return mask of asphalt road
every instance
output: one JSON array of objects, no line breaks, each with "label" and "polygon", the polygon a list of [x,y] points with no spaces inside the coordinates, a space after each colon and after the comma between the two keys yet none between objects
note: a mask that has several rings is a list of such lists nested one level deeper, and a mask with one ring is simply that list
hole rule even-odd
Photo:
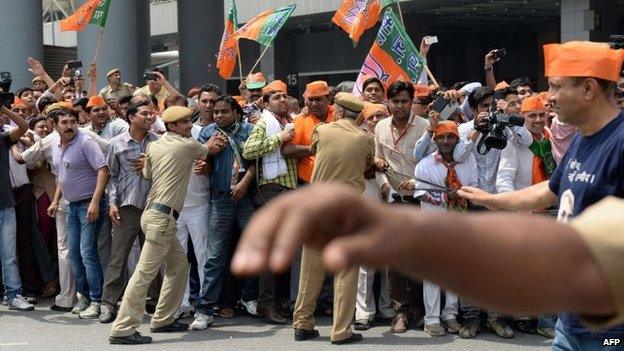
[{"label": "asphalt road", "polygon": [[[4,306],[0,306],[0,351],[23,351],[122,350],[182,350],[186,351],[201,350],[217,351],[222,350],[255,350],[259,351],[288,350],[304,351],[341,350],[421,350],[432,351],[445,350],[478,351],[493,350],[510,351],[549,350],[550,341],[540,336],[519,334],[514,339],[504,340],[486,331],[479,334],[476,339],[466,340],[453,336],[434,338],[421,331],[411,330],[401,335],[391,334],[388,326],[377,326],[363,333],[365,339],[359,344],[340,346],[334,346],[329,343],[330,318],[321,318],[317,321],[321,337],[312,341],[294,342],[291,327],[266,325],[260,320],[244,316],[229,320],[217,318],[214,325],[205,331],[174,334],[153,334],[154,341],[151,345],[133,346],[117,346],[109,345],[107,339],[110,325],[102,325],[95,321],[80,320],[73,314],[62,314],[49,310],[50,302],[39,303],[34,312],[24,312],[10,311]],[[145,335],[149,333],[148,316],[139,331]]]}]

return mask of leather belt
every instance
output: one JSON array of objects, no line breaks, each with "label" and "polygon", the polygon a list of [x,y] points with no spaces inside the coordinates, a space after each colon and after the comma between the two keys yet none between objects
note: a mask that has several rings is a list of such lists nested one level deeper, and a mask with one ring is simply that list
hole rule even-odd
[{"label": "leather belt", "polygon": [[157,203],[152,203],[148,205],[147,209],[152,209],[160,212],[169,215],[171,214],[174,218],[176,221],[179,217],[179,213],[177,211],[166,205],[161,204]]}]

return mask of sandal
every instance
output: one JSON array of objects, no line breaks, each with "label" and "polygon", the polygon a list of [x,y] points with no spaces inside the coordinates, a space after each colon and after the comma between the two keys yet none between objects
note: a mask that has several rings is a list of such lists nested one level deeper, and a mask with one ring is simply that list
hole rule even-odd
[{"label": "sandal", "polygon": [[58,280],[55,279],[45,284],[42,290],[42,295],[40,295],[44,298],[49,298],[55,296],[58,292],[59,289],[58,284]]},{"label": "sandal", "polygon": [[370,321],[367,319],[361,319],[363,320],[359,320],[355,321],[354,325],[354,329],[360,331],[364,331],[370,329]]},{"label": "sandal", "polygon": [[235,312],[234,313],[234,308],[230,307],[220,308],[218,314],[220,317],[229,319],[234,318]]}]

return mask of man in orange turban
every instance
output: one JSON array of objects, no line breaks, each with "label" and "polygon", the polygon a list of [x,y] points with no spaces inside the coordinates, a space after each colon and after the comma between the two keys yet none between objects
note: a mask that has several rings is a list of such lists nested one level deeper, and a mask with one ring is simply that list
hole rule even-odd
[{"label": "man in orange turban", "polygon": [[[559,204],[559,221],[568,222],[602,199],[609,196],[624,197],[624,183],[620,172],[624,166],[624,114],[613,98],[624,60],[624,50],[611,49],[607,44],[590,42],[569,42],[564,44],[549,44],[544,46],[545,74],[549,79],[549,102],[561,121],[577,127],[579,132],[574,138],[565,156],[549,180],[519,191],[493,195],[474,188],[464,188],[460,193],[477,204],[493,209],[524,210],[535,210]],[[589,330],[579,322],[579,315],[561,314],[557,323],[554,349],[583,350],[597,350],[603,347],[598,340],[621,337],[624,333],[624,324],[608,330],[597,332]]]}]

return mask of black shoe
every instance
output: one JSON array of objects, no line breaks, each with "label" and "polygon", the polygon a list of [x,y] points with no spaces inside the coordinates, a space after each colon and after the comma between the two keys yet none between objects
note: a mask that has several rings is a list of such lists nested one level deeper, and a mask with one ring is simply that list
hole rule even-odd
[{"label": "black shoe", "polygon": [[304,341],[310,339],[319,337],[320,334],[319,334],[318,330],[295,329],[295,341]]},{"label": "black shoe", "polygon": [[152,303],[146,303],[145,307],[147,315],[148,314],[154,314],[156,309],[156,305]]},{"label": "black shoe", "polygon": [[50,308],[50,310],[60,312],[71,312],[73,308],[74,307],[62,307],[55,304],[53,304]]},{"label": "black shoe", "polygon": [[121,344],[130,345],[143,344],[147,344],[152,342],[152,337],[142,336],[139,332],[135,332],[135,333],[129,336],[123,337],[116,337],[110,336],[109,339],[109,343],[112,344]]},{"label": "black shoe", "polygon": [[354,325],[354,329],[360,331],[364,331],[370,329],[370,321],[367,319],[362,319],[364,320],[359,320],[355,321]]},{"label": "black shoe", "polygon": [[186,331],[189,329],[189,325],[185,323],[181,323],[177,321],[174,321],[174,322],[168,325],[162,327],[154,328],[150,328],[151,333],[166,333],[181,332]]},{"label": "black shoe", "polygon": [[349,338],[343,340],[337,341],[331,341],[331,344],[338,345],[342,345],[346,344],[355,343],[362,341],[363,339],[362,335],[360,334],[353,333]]}]

